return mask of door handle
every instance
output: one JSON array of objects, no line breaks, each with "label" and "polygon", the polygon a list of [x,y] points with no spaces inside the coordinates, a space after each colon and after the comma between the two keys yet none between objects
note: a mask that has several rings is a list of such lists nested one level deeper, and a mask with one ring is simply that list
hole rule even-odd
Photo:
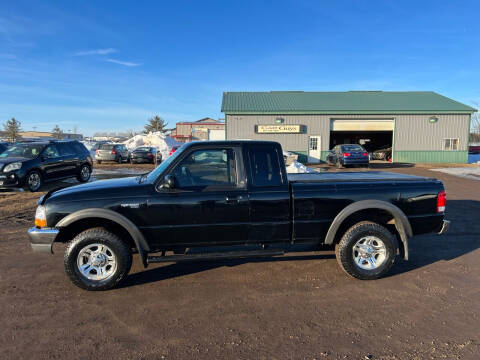
[{"label": "door handle", "polygon": [[240,201],[244,198],[241,196],[231,197],[227,196],[226,195],[225,201],[227,204],[231,204],[240,203]]}]

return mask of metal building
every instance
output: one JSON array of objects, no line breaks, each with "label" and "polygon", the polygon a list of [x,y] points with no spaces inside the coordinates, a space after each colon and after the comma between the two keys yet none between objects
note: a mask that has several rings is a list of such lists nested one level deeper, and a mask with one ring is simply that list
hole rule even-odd
[{"label": "metal building", "polygon": [[392,147],[392,161],[397,162],[427,163],[440,162],[467,163],[468,147],[471,114],[477,110],[434,92],[394,92],[372,91],[327,92],[272,91],[270,92],[227,92],[223,93],[222,110],[225,115],[226,139],[249,139],[274,140],[280,142],[285,150],[299,154],[299,161],[316,163],[325,160],[328,150],[338,144],[351,143],[359,143],[369,151]]}]

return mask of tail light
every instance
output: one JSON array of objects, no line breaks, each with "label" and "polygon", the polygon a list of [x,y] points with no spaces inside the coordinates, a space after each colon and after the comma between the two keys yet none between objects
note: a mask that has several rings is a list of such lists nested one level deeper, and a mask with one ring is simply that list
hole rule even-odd
[{"label": "tail light", "polygon": [[437,198],[437,213],[440,213],[445,211],[446,205],[446,193],[443,189],[442,191],[438,193]]},{"label": "tail light", "polygon": [[116,155],[116,153],[117,153],[115,149],[113,149],[111,153],[112,155]]},{"label": "tail light", "polygon": [[348,157],[351,156],[351,153],[344,152],[343,155],[344,157]]},{"label": "tail light", "polygon": [[153,154],[149,152],[148,154],[147,152],[147,154],[149,158],[153,158]]},{"label": "tail light", "polygon": [[362,155],[365,157],[368,157],[368,153],[366,152],[365,151]]}]

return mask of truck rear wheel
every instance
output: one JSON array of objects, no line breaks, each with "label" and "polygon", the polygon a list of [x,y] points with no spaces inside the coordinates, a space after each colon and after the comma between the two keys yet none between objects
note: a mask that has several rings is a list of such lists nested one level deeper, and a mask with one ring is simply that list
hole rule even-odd
[{"label": "truck rear wheel", "polygon": [[397,251],[396,241],[393,235],[384,227],[376,223],[367,221],[363,221],[356,224],[347,230],[340,241],[336,246],[336,257],[339,264],[344,271],[351,276],[363,280],[370,280],[379,278],[388,272],[394,262]]},{"label": "truck rear wheel", "polygon": [[64,256],[64,262],[65,270],[71,281],[77,286],[86,290],[107,290],[116,286],[124,280],[128,274],[132,263],[132,255],[130,247],[116,235],[108,231],[101,227],[88,229],[82,232],[68,243]]}]

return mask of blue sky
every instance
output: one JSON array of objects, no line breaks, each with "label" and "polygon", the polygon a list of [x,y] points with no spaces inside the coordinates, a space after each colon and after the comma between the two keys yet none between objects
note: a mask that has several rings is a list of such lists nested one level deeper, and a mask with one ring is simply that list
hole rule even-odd
[{"label": "blue sky", "polygon": [[90,135],[98,131],[122,131],[142,128],[148,117],[158,113],[173,126],[175,122],[196,120],[207,116],[215,118],[222,117],[220,106],[223,91],[303,90],[314,91],[379,90],[433,90],[475,107],[480,103],[480,32],[478,24],[480,5],[477,1],[302,1],[73,1],[16,1],[0,2],[0,123],[14,116],[22,122],[23,129],[49,131],[57,124],[65,131],[77,126],[79,132]]}]

